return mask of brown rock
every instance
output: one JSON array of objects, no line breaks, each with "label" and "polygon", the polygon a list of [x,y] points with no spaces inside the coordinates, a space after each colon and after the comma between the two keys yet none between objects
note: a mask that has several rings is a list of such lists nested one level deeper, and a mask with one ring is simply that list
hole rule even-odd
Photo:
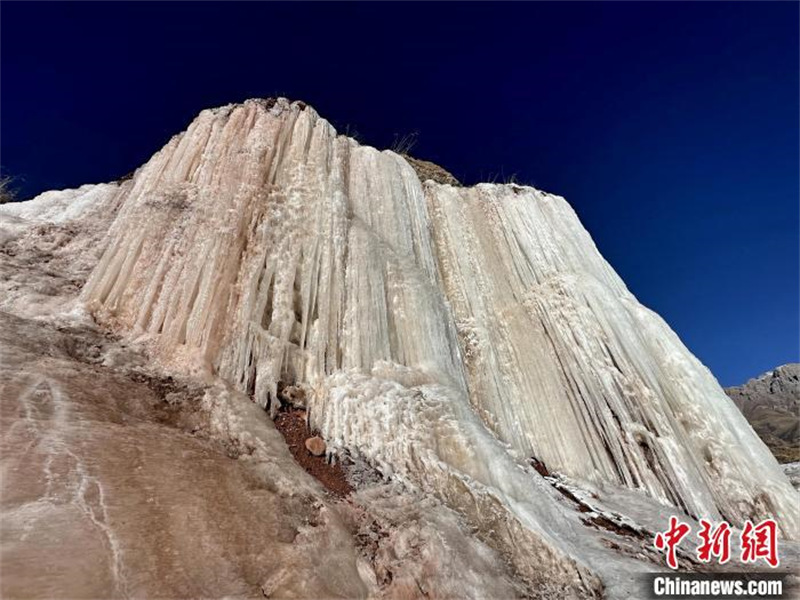
[{"label": "brown rock", "polygon": [[305,446],[308,451],[315,456],[321,456],[325,453],[326,447],[325,441],[319,436],[315,436],[305,440]]},{"label": "brown rock", "polygon": [[533,467],[540,475],[544,476],[548,476],[550,475],[549,471],[546,466],[545,463],[539,460],[535,457],[532,457],[528,460]]},{"label": "brown rock", "polygon": [[405,153],[402,153],[403,158],[414,168],[421,182],[428,180],[432,180],[441,184],[447,184],[455,186],[461,186],[460,182],[450,173],[443,168],[432,162],[414,158]]}]

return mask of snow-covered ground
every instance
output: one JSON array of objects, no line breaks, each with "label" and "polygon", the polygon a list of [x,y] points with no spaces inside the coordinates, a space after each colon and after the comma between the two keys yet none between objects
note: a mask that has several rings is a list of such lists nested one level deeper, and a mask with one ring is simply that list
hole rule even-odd
[{"label": "snow-covered ground", "polygon": [[47,191],[25,202],[16,202],[0,205],[0,213],[27,220],[48,223],[63,223],[74,220],[95,209],[101,204],[105,203],[109,195],[113,195],[118,189],[118,184],[87,184],[75,189]]},{"label": "snow-covered ground", "polygon": [[794,462],[790,463],[781,465],[784,473],[792,484],[796,489],[800,489],[800,462]]}]

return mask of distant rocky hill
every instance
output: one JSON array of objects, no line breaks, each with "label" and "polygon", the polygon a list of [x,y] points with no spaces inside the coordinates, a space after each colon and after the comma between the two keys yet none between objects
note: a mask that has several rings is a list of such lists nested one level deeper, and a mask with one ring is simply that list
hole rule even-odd
[{"label": "distant rocky hill", "polygon": [[741,410],[755,430],[781,463],[800,461],[800,363],[791,363],[779,367],[747,382],[740,386],[725,388],[727,393]]}]

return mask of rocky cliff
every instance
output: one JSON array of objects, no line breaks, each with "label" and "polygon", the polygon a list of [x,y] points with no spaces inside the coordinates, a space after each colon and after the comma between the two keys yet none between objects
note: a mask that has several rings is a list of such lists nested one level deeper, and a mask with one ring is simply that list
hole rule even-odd
[{"label": "rocky cliff", "polygon": [[[285,386],[297,390],[310,430],[319,431],[331,460],[363,462],[406,494],[417,494],[459,516],[450,538],[466,548],[469,530],[482,545],[460,563],[467,566],[481,552],[498,575],[491,589],[449,580],[439,588],[458,595],[557,594],[569,596],[636,596],[634,574],[653,568],[652,534],[673,513],[741,523],[776,515],[785,540],[800,536],[797,495],[771,454],[715,380],[657,315],[640,305],[600,254],[565,199],[518,185],[457,186],[429,179],[400,155],[367,147],[339,134],[308,106],[282,100],[257,100],[205,111],[124,183],[82,191],[96,195],[91,203],[65,202],[74,209],[67,222],[54,223],[53,197],[3,209],[9,282],[5,309],[16,314],[87,311],[100,326],[143,349],[153,367],[203,386],[221,386],[258,403],[274,418],[286,408]],[[53,240],[47,260],[76,272],[72,289],[59,289],[56,275],[30,274],[44,240]],[[387,593],[383,562],[359,563],[355,595]],[[356,486],[369,514],[400,509]],[[66,264],[73,248],[85,249],[76,265]],[[52,287],[36,292],[30,282],[43,279]],[[446,526],[429,522],[427,532]]]},{"label": "rocky cliff", "polygon": [[800,462],[800,364],[792,363],[780,366],[755,378],[740,386],[731,387],[724,389],[739,408],[761,438],[781,463]]}]

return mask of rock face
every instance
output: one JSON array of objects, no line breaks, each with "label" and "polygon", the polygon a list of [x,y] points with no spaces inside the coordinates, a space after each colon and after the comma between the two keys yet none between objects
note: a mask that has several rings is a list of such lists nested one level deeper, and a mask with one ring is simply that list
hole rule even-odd
[{"label": "rock face", "polygon": [[[637,596],[635,573],[653,569],[652,527],[662,527],[670,514],[682,512],[687,519],[728,519],[737,525],[775,515],[785,540],[800,536],[797,494],[773,457],[714,379],[659,317],[639,304],[599,253],[565,199],[518,185],[455,186],[420,177],[401,155],[364,146],[340,135],[308,106],[281,100],[248,102],[205,111],[129,179],[107,191],[100,210],[67,224],[77,229],[61,248],[91,244],[98,260],[70,309],[88,310],[99,324],[147,348],[149,365],[192,381],[229,387],[263,406],[273,418],[284,408],[279,390],[303,390],[294,403],[308,411],[309,426],[325,439],[327,452],[368,463],[404,492],[391,501],[373,489],[362,491],[367,521],[411,514],[409,494],[458,515],[459,528],[449,530],[444,516],[422,526],[415,539],[455,541],[465,551],[437,567],[387,548],[380,534],[358,570],[360,590],[327,590],[324,595],[377,595],[402,580],[404,593],[429,593],[411,573],[427,575],[442,595],[507,596],[521,594],[564,597]],[[37,234],[9,214],[10,270],[34,264]],[[482,586],[440,577],[479,568],[495,574]],[[404,556],[405,577],[388,576],[378,556]],[[652,523],[633,526],[624,512],[653,515]],[[25,297],[9,296],[6,309],[20,312]],[[631,537],[596,525],[613,521]]]},{"label": "rock face", "polygon": [[400,155],[410,164],[417,174],[421,182],[425,182],[429,180],[433,181],[437,183],[458,186],[462,184],[450,173],[438,165],[432,162],[418,159],[410,156],[404,153]]},{"label": "rock face", "polygon": [[[136,353],[92,328],[71,321],[55,325],[14,317],[2,311],[0,315],[0,344],[4,350],[0,375],[3,478],[1,551],[2,598],[261,597],[263,588],[280,597],[293,596],[299,590],[312,597],[358,597],[367,593],[356,569],[357,551],[349,532],[324,497],[291,460],[279,434],[265,423],[263,412],[232,390],[192,388],[146,374]],[[242,460],[232,460],[231,448],[247,449]],[[40,572],[46,563],[47,577]]]},{"label": "rock face", "polygon": [[725,388],[726,392],[733,400],[761,438],[781,463],[800,462],[800,363],[791,363],[779,367],[747,382],[740,386]]}]

